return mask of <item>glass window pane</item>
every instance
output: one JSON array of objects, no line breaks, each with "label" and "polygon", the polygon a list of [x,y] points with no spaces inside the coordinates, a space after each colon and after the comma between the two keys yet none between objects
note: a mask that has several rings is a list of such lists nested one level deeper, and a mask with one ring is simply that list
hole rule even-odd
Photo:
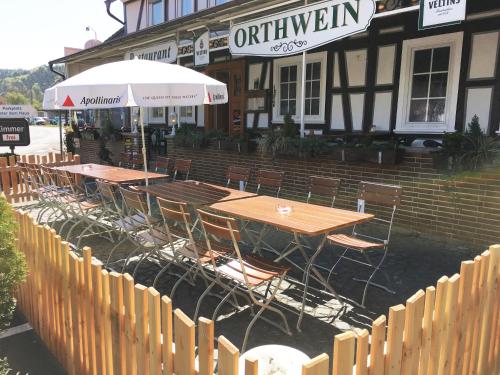
[{"label": "glass window pane", "polygon": [[291,66],[289,67],[290,73],[290,81],[297,81],[297,66]]},{"label": "glass window pane", "polygon": [[316,62],[315,64],[314,62],[314,66],[312,79],[319,80],[320,78],[321,68],[321,64],[320,62]]},{"label": "glass window pane", "polygon": [[439,73],[437,74],[432,74],[431,76],[430,97],[446,97],[447,87],[447,82],[448,74],[446,73]]},{"label": "glass window pane", "polygon": [[309,115],[311,114],[310,111],[311,106],[310,104],[311,100],[310,99],[306,99],[305,102],[305,115]]},{"label": "glass window pane", "polygon": [[425,49],[427,50],[423,50],[415,51],[414,58],[414,70],[413,68],[414,73],[419,73],[428,72],[430,71],[431,57],[432,53],[432,49]]},{"label": "glass window pane", "polygon": [[320,102],[319,99],[312,99],[311,102],[311,114],[314,115],[318,115],[320,114],[319,107]]},{"label": "glass window pane", "polygon": [[192,4],[193,0],[182,0],[182,16],[184,16],[192,13],[193,11],[193,9]]},{"label": "glass window pane", "polygon": [[288,84],[282,84],[280,85],[281,97],[283,99],[288,99]]},{"label": "glass window pane", "polygon": [[291,83],[289,93],[290,93],[289,97],[293,99],[295,99],[297,96],[297,91],[296,87],[297,87],[296,83]]},{"label": "glass window pane", "polygon": [[312,82],[312,94],[311,96],[316,98],[320,97],[320,83],[319,81],[316,81]]},{"label": "glass window pane", "polygon": [[434,49],[433,57],[432,70],[433,71],[448,71],[449,67],[450,49],[450,47],[441,47],[443,48],[438,48]]},{"label": "glass window pane", "polygon": [[413,100],[411,101],[409,117],[409,121],[412,122],[425,122],[426,120],[426,116],[427,100],[425,99],[423,100]]},{"label": "glass window pane", "polygon": [[412,92],[411,97],[414,98],[427,98],[429,85],[429,75],[425,74],[421,74],[423,75],[414,75],[413,78]]},{"label": "glass window pane", "polygon": [[433,99],[429,100],[429,108],[428,121],[431,122],[444,122],[445,118],[444,113],[445,115],[445,106],[446,100],[444,99]]},{"label": "glass window pane", "polygon": [[294,100],[290,100],[289,103],[289,114],[291,115],[295,115],[296,113],[296,101]]},{"label": "glass window pane", "polygon": [[281,82],[288,82],[288,74],[289,68],[287,67],[282,67],[281,70],[281,78],[280,76]]},{"label": "glass window pane", "polygon": [[306,80],[311,80],[312,74],[312,68],[313,70],[312,63],[311,65],[310,63],[306,65]]},{"label": "glass window pane", "polygon": [[310,98],[312,95],[312,82],[306,82],[306,89],[305,96],[306,98]]},{"label": "glass window pane", "polygon": [[156,1],[152,3],[151,4],[151,19],[152,25],[156,25],[163,22],[163,10],[162,1]]},{"label": "glass window pane", "polygon": [[287,114],[288,110],[288,101],[281,101],[280,104],[280,115],[283,116]]}]

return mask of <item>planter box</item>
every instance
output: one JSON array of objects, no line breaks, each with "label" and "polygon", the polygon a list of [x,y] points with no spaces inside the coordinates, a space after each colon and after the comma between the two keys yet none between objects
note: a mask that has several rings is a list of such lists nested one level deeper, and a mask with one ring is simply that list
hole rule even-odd
[{"label": "planter box", "polygon": [[394,165],[399,163],[402,161],[404,154],[404,149],[391,150],[393,149],[388,149],[386,150],[365,150],[365,156],[364,160],[368,162],[385,165]]},{"label": "planter box", "polygon": [[246,153],[255,152],[257,148],[257,144],[255,141],[249,140],[247,141],[241,142],[234,144],[234,149],[239,152],[242,153]]}]

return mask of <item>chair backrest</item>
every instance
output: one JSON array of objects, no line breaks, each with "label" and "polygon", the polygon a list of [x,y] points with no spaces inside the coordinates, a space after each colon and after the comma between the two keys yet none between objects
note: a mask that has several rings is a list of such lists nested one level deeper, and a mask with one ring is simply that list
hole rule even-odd
[{"label": "chair backrest", "polygon": [[251,172],[250,168],[241,167],[235,166],[229,166],[226,173],[227,183],[228,187],[231,182],[232,181],[243,182],[245,188],[250,178],[250,174]]},{"label": "chair backrest", "polygon": [[229,241],[233,241],[233,237],[234,235],[234,240],[239,241],[241,237],[237,222],[235,219],[221,216],[205,211],[197,209],[204,231],[207,236],[207,240],[209,240],[209,236],[211,236]]},{"label": "chair backrest", "polygon": [[175,180],[177,176],[178,172],[184,175],[186,180],[188,179],[192,161],[190,160],[181,159],[177,159],[175,160],[174,169],[174,175],[173,179]]},{"label": "chair backrest", "polygon": [[157,156],[155,163],[155,171],[157,172],[160,170],[165,170],[167,173],[171,168],[171,167],[173,159],[171,158],[159,156]]},{"label": "chair backrest", "polygon": [[133,154],[133,155],[130,160],[130,164],[131,163],[133,168],[143,165],[144,161],[142,154]]},{"label": "chair backrest", "polygon": [[310,176],[308,189],[309,191],[307,201],[308,203],[313,194],[316,195],[327,197],[331,199],[331,206],[333,206],[339,188],[341,183],[340,179],[318,176]]},{"label": "chair backrest", "polygon": [[284,172],[265,170],[258,170],[256,178],[257,188],[257,192],[259,192],[262,186],[269,187],[277,189],[277,195],[278,197],[282,186],[284,176]]},{"label": "chair backrest", "polygon": [[168,200],[161,198],[157,197],[157,200],[160,211],[164,220],[170,220],[182,223],[187,222],[188,224],[192,224],[192,217],[188,209],[188,205],[185,203]]},{"label": "chair backrest", "polygon": [[103,198],[109,201],[116,201],[116,197],[115,192],[116,185],[113,184],[102,180],[96,180],[97,189],[98,189],[100,193]]},{"label": "chair backrest", "polygon": [[360,181],[358,189],[358,201],[360,201],[372,204],[379,205],[394,207],[398,207],[401,201],[402,188],[401,186],[384,184],[370,182]]},{"label": "chair backrest", "polygon": [[145,194],[141,192],[137,192],[133,191],[120,187],[120,192],[126,205],[126,206],[139,212],[145,214],[148,212],[146,199]]}]

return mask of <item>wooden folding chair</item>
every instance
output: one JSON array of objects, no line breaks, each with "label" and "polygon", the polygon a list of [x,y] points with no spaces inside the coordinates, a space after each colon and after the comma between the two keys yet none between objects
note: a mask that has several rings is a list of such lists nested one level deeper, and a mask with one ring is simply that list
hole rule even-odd
[{"label": "wooden folding chair", "polygon": [[[371,223],[378,223],[385,227],[385,235],[382,239],[361,232],[362,225],[354,226],[353,230],[351,235],[339,234],[332,234],[327,237],[328,241],[335,246],[345,248],[340,257],[330,270],[328,277],[329,280],[334,270],[341,260],[345,259],[355,263],[363,265],[373,270],[369,277],[365,280],[354,278],[355,281],[359,281],[365,283],[361,304],[364,308],[368,286],[371,285],[382,289],[395,295],[394,291],[383,285],[375,283],[372,280],[379,269],[381,270],[388,282],[391,282],[389,276],[381,267],[388,253],[390,239],[393,222],[396,210],[401,201],[402,188],[398,186],[367,182],[362,181],[359,185],[358,192],[358,199],[357,212],[365,212],[367,205],[384,206],[389,208],[389,219],[378,218],[374,218]],[[382,250],[383,254],[380,260],[375,264],[369,255],[369,252]],[[364,261],[346,256],[349,250],[362,254],[365,260]]]},{"label": "wooden folding chair", "polygon": [[162,173],[169,174],[171,170],[173,162],[173,160],[174,159],[166,157],[158,156],[157,157],[154,164],[154,169],[156,173]]},{"label": "wooden folding chair", "polygon": [[327,198],[331,200],[330,207],[333,207],[338,191],[341,181],[340,179],[324,177],[320,176],[310,176],[309,180],[307,202],[308,204],[313,196],[319,196]]},{"label": "wooden folding chair", "polygon": [[227,170],[226,175],[227,180],[226,187],[230,186],[231,182],[237,182],[240,188],[242,182],[242,190],[245,191],[250,177],[250,172],[251,174],[250,168],[241,167],[235,166],[229,166]]},{"label": "wooden folding chair", "polygon": [[173,171],[174,171],[173,177],[173,181],[175,181],[176,180],[179,173],[184,176],[184,180],[188,180],[191,166],[192,162],[191,160],[180,159],[176,159],[175,162]]},{"label": "wooden folding chair", "polygon": [[[281,266],[267,259],[253,255],[242,255],[238,243],[242,239],[235,219],[221,216],[201,210],[197,210],[200,218],[208,249],[212,258],[212,262],[215,272],[215,278],[204,294],[205,296],[211,288],[217,284],[229,292],[222,300],[216,308],[211,320],[216,320],[219,310],[237,290],[248,295],[253,305],[261,307],[247,327],[242,347],[242,353],[245,349],[251,329],[259,317],[269,323],[281,329],[287,334],[291,335],[287,320],[283,312],[271,305],[289,268]],[[214,245],[218,246],[223,241],[232,247],[235,257],[220,256],[223,262],[217,264],[213,255],[215,251]],[[283,321],[282,326],[261,316],[266,309],[279,315]]]},{"label": "wooden folding chair", "polygon": [[280,197],[279,196],[283,182],[284,172],[273,171],[267,170],[258,170],[256,178],[257,188],[256,192],[259,193],[262,187],[268,187],[266,188],[276,189],[276,197]]}]

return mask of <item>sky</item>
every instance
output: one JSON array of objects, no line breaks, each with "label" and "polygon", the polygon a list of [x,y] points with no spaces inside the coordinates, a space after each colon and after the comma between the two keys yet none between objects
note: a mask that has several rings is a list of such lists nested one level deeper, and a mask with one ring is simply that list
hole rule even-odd
[{"label": "sky", "polygon": [[[0,0],[0,69],[30,69],[47,63],[64,55],[64,47],[82,48],[87,40],[94,39],[94,31],[86,31],[87,25],[96,31],[98,40],[104,41],[121,27],[120,23],[108,16],[105,5],[104,0]],[[111,7],[112,13],[123,20],[123,4],[120,0],[116,0]]]}]

